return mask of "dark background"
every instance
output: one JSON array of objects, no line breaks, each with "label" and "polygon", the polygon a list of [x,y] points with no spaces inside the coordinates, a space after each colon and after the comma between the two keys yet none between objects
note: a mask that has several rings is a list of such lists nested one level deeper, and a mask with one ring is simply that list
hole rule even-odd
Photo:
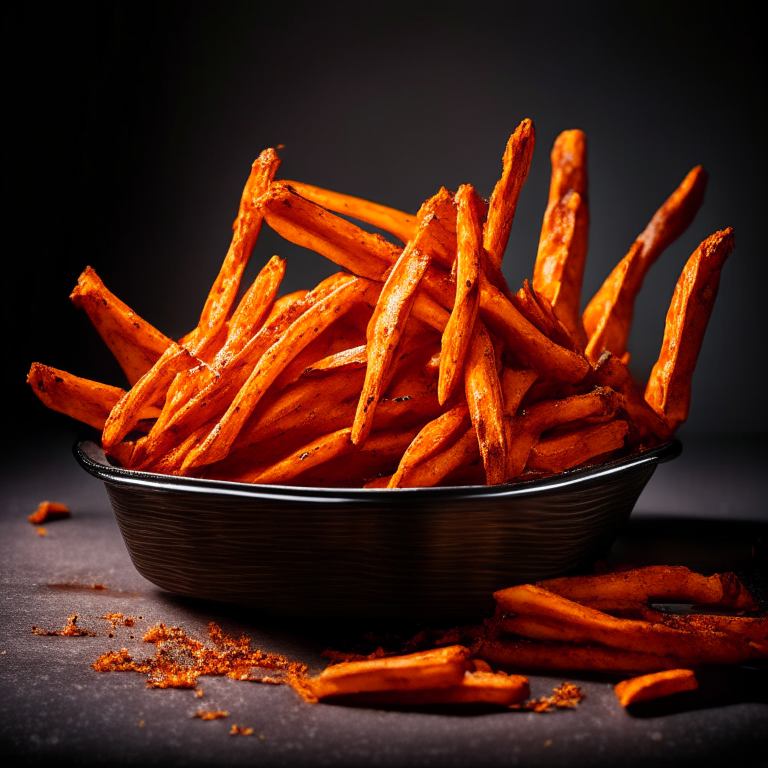
[{"label": "dark background", "polygon": [[[723,272],[721,290],[697,368],[687,432],[765,431],[765,226],[764,75],[757,20],[741,1],[714,6],[673,3],[399,3],[231,3],[93,4],[6,3],[3,16],[5,126],[3,132],[4,266],[2,403],[13,426],[38,433],[79,428],[40,406],[23,380],[32,360],[114,384],[124,384],[122,373],[82,313],[67,298],[82,268],[91,264],[113,292],[164,333],[179,336],[192,328],[229,244],[230,228],[251,161],[265,147],[285,144],[280,176],[356,194],[412,212],[440,187],[472,182],[484,197],[492,193],[507,137],[526,116],[537,125],[537,145],[529,178],[522,194],[503,269],[513,289],[531,274],[549,182],[549,149],[560,130],[585,129],[589,143],[591,233],[584,287],[585,303],[660,205],[694,165],[702,164],[711,175],[705,203],[689,231],[667,251],[651,272],[637,306],[630,346],[633,372],[644,380],[658,355],[667,307],[679,272],[698,243],[718,228],[735,227],[737,248]],[[310,286],[337,269],[316,255],[286,243],[264,227],[247,274],[250,278],[274,252],[289,258],[284,292]]]}]

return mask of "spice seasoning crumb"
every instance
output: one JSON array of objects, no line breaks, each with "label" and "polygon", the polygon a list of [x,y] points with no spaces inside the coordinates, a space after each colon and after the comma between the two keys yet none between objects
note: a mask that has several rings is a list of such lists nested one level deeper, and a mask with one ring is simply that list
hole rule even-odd
[{"label": "spice seasoning crumb", "polygon": [[578,686],[564,681],[560,686],[554,689],[551,696],[527,701],[524,704],[512,705],[510,709],[520,709],[533,711],[539,713],[552,711],[553,707],[574,709],[587,696]]},{"label": "spice seasoning crumb", "polygon": [[61,630],[41,630],[34,624],[32,628],[32,634],[47,636],[82,637],[87,636],[95,636],[96,633],[80,628],[76,624],[78,617],[77,613],[68,617],[66,626]]},{"label": "spice seasoning crumb", "polygon": [[46,536],[48,533],[47,529],[39,525],[36,529],[36,533],[40,536]]},{"label": "spice seasoning crumb", "polygon": [[233,724],[230,730],[230,735],[243,735],[241,736],[253,735],[254,729],[250,727],[244,727]]},{"label": "spice seasoning crumb", "polygon": [[207,721],[212,720],[220,719],[228,716],[229,715],[228,711],[220,710],[199,710],[194,713],[194,717]]}]

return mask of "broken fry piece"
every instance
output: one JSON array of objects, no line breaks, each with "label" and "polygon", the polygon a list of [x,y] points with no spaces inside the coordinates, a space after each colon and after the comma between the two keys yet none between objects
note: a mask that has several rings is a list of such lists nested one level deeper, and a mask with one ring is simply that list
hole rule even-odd
[{"label": "broken fry piece", "polygon": [[698,682],[693,671],[686,669],[673,669],[654,673],[622,681],[615,686],[615,692],[622,706],[626,707],[639,702],[663,697],[686,691],[698,689]]},{"label": "broken fry piece", "polygon": [[51,520],[69,517],[71,513],[69,508],[65,505],[60,503],[48,501],[43,501],[38,506],[35,512],[28,516],[29,522],[35,525],[40,525]]}]

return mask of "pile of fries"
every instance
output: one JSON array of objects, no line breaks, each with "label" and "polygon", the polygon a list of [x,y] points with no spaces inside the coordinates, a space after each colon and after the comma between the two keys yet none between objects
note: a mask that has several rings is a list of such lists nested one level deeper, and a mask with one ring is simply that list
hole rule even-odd
[{"label": "pile of fries", "polygon": [[[480,626],[458,627],[440,632],[422,631],[405,646],[437,646],[402,655],[387,655],[382,649],[368,657],[331,653],[342,661],[314,678],[300,681],[296,688],[309,700],[330,700],[348,704],[405,705],[448,703],[486,703],[518,708],[529,695],[529,680],[519,672],[607,672],[626,677],[615,688],[622,706],[697,688],[695,670],[709,664],[735,664],[768,658],[768,621],[750,594],[733,572],[704,576],[681,566],[653,566],[595,576],[567,577],[513,587],[496,592],[497,614]],[[657,603],[692,604],[706,612],[672,614],[659,610]]]},{"label": "pile of fries", "polygon": [[[414,215],[298,182],[274,180],[280,161],[272,148],[264,151],[254,163],[243,193],[230,247],[195,329],[176,342],[165,336],[110,293],[90,266],[80,277],[71,299],[86,311],[132,385],[128,392],[34,362],[27,378],[34,392],[48,406],[101,430],[104,452],[125,467],[154,472],[257,483],[379,488],[504,483],[562,471],[667,442],[688,415],[692,374],[717,292],[721,268],[734,247],[731,228],[711,235],[691,256],[674,291],[660,355],[643,393],[630,378],[626,348],[635,299],[653,262],[689,225],[703,200],[707,174],[695,167],[657,212],[581,314],[580,307],[589,222],[585,134],[575,129],[560,134],[553,147],[551,186],[532,278],[513,294],[501,269],[519,195],[529,170],[534,144],[534,124],[525,119],[508,140],[500,178],[487,204],[468,183],[454,193],[442,188]],[[286,262],[273,256],[238,302],[242,276],[264,221],[285,239],[325,256],[344,269],[313,288],[277,298]],[[404,247],[354,225],[348,218],[368,223],[403,241]]]}]

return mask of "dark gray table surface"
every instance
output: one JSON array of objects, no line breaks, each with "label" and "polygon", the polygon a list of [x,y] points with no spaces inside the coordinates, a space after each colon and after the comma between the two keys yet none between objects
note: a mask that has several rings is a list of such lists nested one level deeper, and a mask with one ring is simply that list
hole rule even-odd
[{"label": "dark gray table surface", "polygon": [[[70,454],[74,433],[27,440],[6,453],[3,461],[0,554],[2,566],[0,620],[0,758],[11,756],[15,764],[62,763],[217,765],[470,765],[573,766],[721,765],[728,761],[742,768],[768,764],[768,669],[761,663],[705,670],[699,691],[650,704],[631,712],[620,707],[613,692],[615,676],[531,675],[532,696],[546,695],[565,678],[579,684],[588,695],[578,709],[541,714],[504,711],[392,711],[305,704],[291,689],[215,677],[201,677],[202,699],[189,690],[149,690],[138,673],[96,673],[92,661],[111,648],[129,647],[138,658],[153,654],[154,648],[141,643],[142,631],[158,622],[178,626],[202,640],[212,620],[230,634],[250,636],[253,647],[284,654],[318,672],[326,665],[321,650],[362,636],[374,625],[288,621],[226,606],[178,598],[160,590],[137,574],[125,550],[102,484],[82,472]],[[609,558],[616,563],[679,563],[702,571],[737,570],[765,604],[767,496],[765,436],[683,436],[684,456],[658,469]],[[39,536],[26,518],[43,498],[64,502],[72,508],[72,518],[46,525],[48,536]],[[33,636],[31,626],[59,630],[73,612],[85,626],[98,630],[97,636],[73,638]],[[143,617],[133,630],[118,629],[110,639],[102,616],[109,611]],[[198,708],[228,710],[227,718],[206,723],[192,716]],[[232,723],[254,728],[253,736],[229,736]]]}]

